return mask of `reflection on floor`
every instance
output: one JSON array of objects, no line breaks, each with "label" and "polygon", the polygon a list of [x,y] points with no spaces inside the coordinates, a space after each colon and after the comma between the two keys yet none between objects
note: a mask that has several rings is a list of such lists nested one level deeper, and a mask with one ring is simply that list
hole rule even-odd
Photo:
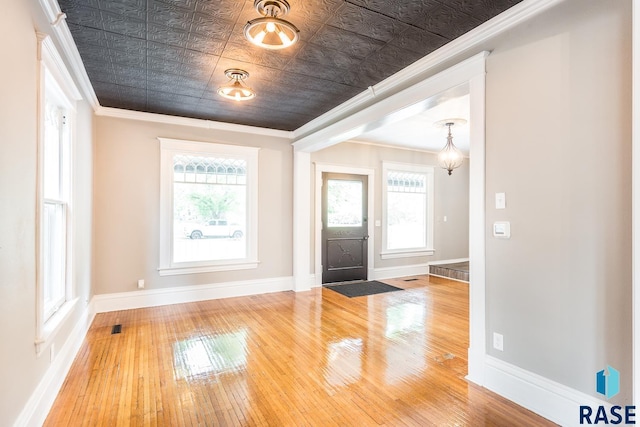
[{"label": "reflection on floor", "polygon": [[469,262],[468,261],[464,262],[452,263],[447,264],[431,265],[429,267],[429,274],[433,276],[443,277],[461,281],[465,282],[469,282]]},{"label": "reflection on floor", "polygon": [[[467,425],[545,425],[546,420],[480,387],[466,382],[468,335],[468,285],[429,276],[416,276],[411,282],[400,279],[384,281],[406,290],[351,299],[323,287],[300,293],[287,292],[98,314],[46,421],[47,426],[103,425],[108,426],[153,425],[272,426]],[[122,333],[111,336],[111,325],[122,323]]]}]

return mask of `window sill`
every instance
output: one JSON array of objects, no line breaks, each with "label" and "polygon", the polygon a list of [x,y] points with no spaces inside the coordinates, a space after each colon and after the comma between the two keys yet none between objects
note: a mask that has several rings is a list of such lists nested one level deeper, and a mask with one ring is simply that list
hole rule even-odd
[{"label": "window sill", "polygon": [[434,249],[418,249],[416,250],[405,250],[389,252],[382,252],[380,255],[381,259],[391,259],[404,258],[426,256],[430,256],[434,255],[435,251]]},{"label": "window sill", "polygon": [[41,329],[41,332],[35,341],[36,355],[39,357],[44,349],[48,347],[54,339],[61,327],[73,311],[79,299],[79,297],[64,303],[44,324]]},{"label": "window sill", "polygon": [[206,273],[210,272],[229,271],[250,269],[254,269],[258,267],[260,261],[243,261],[235,263],[230,263],[222,265],[193,266],[177,267],[163,267],[158,269],[159,275],[162,276],[168,276],[188,274]]}]

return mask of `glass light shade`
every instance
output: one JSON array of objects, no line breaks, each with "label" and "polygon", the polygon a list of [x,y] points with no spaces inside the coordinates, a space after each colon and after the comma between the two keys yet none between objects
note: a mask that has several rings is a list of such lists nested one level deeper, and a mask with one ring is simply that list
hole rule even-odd
[{"label": "glass light shade", "polygon": [[451,134],[451,130],[449,126],[449,131],[446,144],[444,148],[439,152],[438,157],[438,163],[442,168],[447,170],[449,175],[451,175],[453,170],[457,168],[462,165],[464,157],[462,153],[453,143],[453,138]]},{"label": "glass light shade", "polygon": [[256,96],[255,92],[250,88],[245,85],[242,81],[250,75],[245,71],[237,69],[230,69],[225,71],[225,74],[231,79],[228,84],[220,87],[217,91],[219,95],[225,98],[237,101],[244,101],[252,99]]},{"label": "glass light shade", "polygon": [[283,49],[292,45],[299,39],[299,31],[292,23],[276,17],[261,17],[248,22],[244,28],[244,36],[253,44],[263,48],[274,50]]}]

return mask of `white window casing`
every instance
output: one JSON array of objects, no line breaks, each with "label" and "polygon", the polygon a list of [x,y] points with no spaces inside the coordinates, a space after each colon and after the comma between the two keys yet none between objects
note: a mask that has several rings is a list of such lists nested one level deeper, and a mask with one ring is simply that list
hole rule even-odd
[{"label": "white window casing", "polygon": [[[433,246],[434,222],[434,167],[422,165],[387,162],[383,162],[382,185],[382,203],[383,207],[382,234],[382,244],[381,259],[387,259],[433,255],[435,251]],[[397,212],[404,208],[406,212],[398,212],[409,215],[419,215],[424,222],[422,227],[404,230],[405,234],[404,242],[399,229],[402,225],[389,226],[393,209]],[[410,206],[404,206],[400,203],[394,203],[393,196],[401,193],[414,195],[417,203]],[[391,178],[392,184],[388,184]]]},{"label": "white window casing", "polygon": [[[162,276],[258,268],[258,255],[258,158],[259,148],[215,143],[172,139],[160,137],[160,209],[160,256],[158,272]],[[174,183],[187,183],[187,180],[175,181],[180,173],[176,173],[178,159],[184,163],[194,158],[199,161],[199,167],[205,169],[226,166],[239,171],[237,176],[230,174],[227,178],[235,184],[241,184],[245,191],[244,209],[245,219],[241,233],[242,253],[239,257],[227,254],[223,258],[212,255],[212,259],[182,260],[177,259],[176,242],[184,242],[188,245],[198,243],[189,241],[188,234],[180,236],[178,218],[174,218]],[[191,173],[190,184],[208,184],[214,187],[225,172],[217,176],[214,171],[205,177],[204,171],[201,176]],[[200,218],[214,224],[228,224],[218,218]],[[220,243],[231,242],[231,235],[222,238],[206,240]]]},{"label": "white window casing", "polygon": [[38,33],[38,138],[37,197],[37,237],[36,304],[36,330],[35,345],[38,356],[50,344],[63,323],[73,310],[78,300],[74,295],[72,246],[74,229],[73,212],[73,163],[75,118],[76,102],[82,98],[50,37]]}]

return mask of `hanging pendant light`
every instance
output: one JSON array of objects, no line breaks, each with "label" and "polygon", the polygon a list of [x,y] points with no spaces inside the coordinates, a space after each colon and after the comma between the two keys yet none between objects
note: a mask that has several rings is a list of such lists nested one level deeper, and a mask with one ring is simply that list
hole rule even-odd
[{"label": "hanging pendant light", "polygon": [[244,35],[250,42],[260,47],[274,50],[286,48],[294,44],[299,38],[299,30],[291,23],[280,18],[288,13],[290,9],[289,3],[285,0],[255,0],[254,7],[263,17],[252,20],[247,23],[244,28]]},{"label": "hanging pendant light", "polygon": [[438,125],[443,125],[448,127],[448,131],[447,142],[444,148],[438,153],[438,162],[440,166],[448,171],[448,175],[451,175],[453,170],[461,166],[464,158],[463,154],[453,143],[453,138],[451,132],[451,127],[456,124],[463,124],[467,121],[463,119],[449,119],[435,123]]},{"label": "hanging pendant light", "polygon": [[220,87],[217,92],[220,96],[237,101],[244,101],[252,99],[256,96],[255,92],[244,84],[242,81],[249,77],[249,73],[240,69],[227,69],[224,74],[231,80],[225,85]]}]

